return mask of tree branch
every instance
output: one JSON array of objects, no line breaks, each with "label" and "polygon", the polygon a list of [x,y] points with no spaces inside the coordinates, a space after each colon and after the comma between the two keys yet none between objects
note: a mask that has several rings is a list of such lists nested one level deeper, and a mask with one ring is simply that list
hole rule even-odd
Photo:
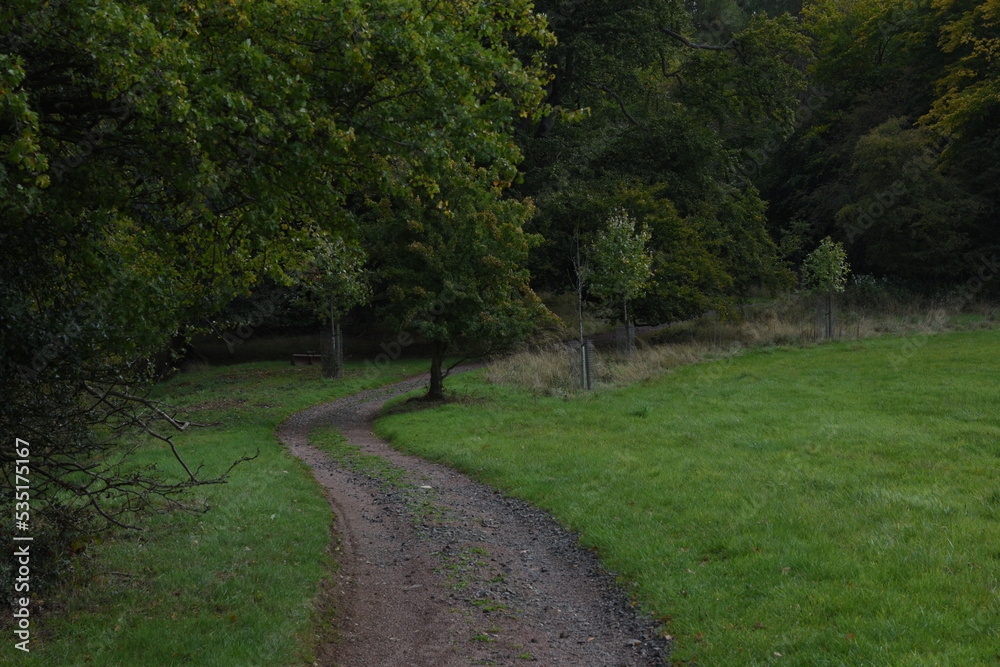
[{"label": "tree branch", "polygon": [[[220,477],[210,480],[202,480],[197,477],[201,467],[192,471],[178,451],[171,437],[159,433],[151,428],[151,422],[158,420],[165,420],[178,431],[184,431],[193,426],[205,426],[205,424],[188,421],[179,421],[165,411],[158,402],[117,391],[110,387],[101,392],[85,381],[83,388],[90,395],[95,398],[98,404],[104,403],[112,410],[112,414],[119,413],[124,414],[125,422],[118,428],[138,427],[148,434],[164,442],[169,446],[174,457],[188,476],[188,481],[178,487],[217,483],[224,483],[226,477],[237,464],[257,457],[243,457],[237,461]],[[152,417],[145,418],[141,415],[124,411],[128,403],[141,405],[153,412]],[[117,405],[109,399],[117,398],[123,402]]]},{"label": "tree branch", "polygon": [[618,104],[622,112],[632,125],[639,126],[640,124],[629,112],[620,96],[614,91],[603,85],[593,81],[585,81],[584,84],[596,88],[613,97]]},{"label": "tree branch", "polygon": [[689,48],[696,49],[718,51],[731,51],[738,52],[734,41],[724,46],[720,46],[701,44],[692,42],[687,38],[680,34],[664,26],[659,26],[659,30],[665,34],[680,42]]},{"label": "tree branch", "polygon": [[463,357],[450,366],[445,369],[442,375],[442,379],[447,378],[451,372],[453,370],[459,365],[464,362],[468,360],[468,357]]},{"label": "tree branch", "polygon": [[181,422],[175,419],[158,406],[165,405],[142,397],[117,392],[110,388],[102,394],[87,383],[84,383],[85,390],[92,396],[98,399],[98,403],[102,402],[112,406],[107,397],[113,397],[121,399],[125,401],[137,403],[151,409],[160,418],[166,421],[179,431],[183,431],[192,426],[208,426],[204,424],[188,421]]},{"label": "tree branch", "polygon": [[681,81],[680,73],[681,69],[679,68],[673,72],[669,72],[667,65],[666,56],[661,50],[660,54],[661,67],[662,73],[665,78],[675,78],[679,81]]}]

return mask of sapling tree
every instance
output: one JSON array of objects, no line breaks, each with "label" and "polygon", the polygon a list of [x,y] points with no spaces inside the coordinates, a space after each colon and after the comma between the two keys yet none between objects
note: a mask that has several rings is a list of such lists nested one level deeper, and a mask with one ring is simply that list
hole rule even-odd
[{"label": "sapling tree", "polygon": [[821,338],[830,338],[834,336],[834,293],[842,293],[845,289],[850,269],[843,246],[840,242],[833,242],[830,237],[826,237],[815,250],[811,252],[803,262],[802,273],[802,281],[808,292],[821,296],[818,307],[819,334]]},{"label": "sapling tree", "polygon": [[329,343],[324,345],[322,352],[323,360],[323,376],[337,378],[343,377],[343,338],[339,321],[352,307],[364,303],[370,295],[370,290],[364,275],[366,254],[358,245],[346,242],[343,237],[330,235],[316,229],[313,240],[314,247],[300,282],[308,295],[310,304],[323,318],[329,320]]},{"label": "sapling tree", "polygon": [[574,233],[575,249],[575,255],[573,261],[573,265],[575,281],[575,289],[577,297],[577,307],[580,361],[580,373],[581,389],[590,389],[592,380],[588,371],[587,355],[588,351],[584,335],[584,295],[587,288],[592,270],[589,249],[587,253],[583,253],[579,227]]},{"label": "sapling tree", "polygon": [[632,336],[628,307],[629,301],[641,295],[652,275],[652,255],[646,248],[652,234],[645,225],[637,227],[636,221],[623,208],[610,215],[606,226],[599,231],[591,247],[592,270],[590,276],[592,293],[610,303],[618,302],[622,309],[623,319],[628,335],[628,351],[632,351],[634,340]]}]

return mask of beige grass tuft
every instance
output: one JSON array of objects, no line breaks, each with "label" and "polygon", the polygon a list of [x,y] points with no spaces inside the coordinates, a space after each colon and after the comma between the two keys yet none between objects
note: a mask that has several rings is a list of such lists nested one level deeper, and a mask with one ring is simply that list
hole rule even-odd
[{"label": "beige grass tuft", "polygon": [[[725,321],[714,315],[675,324],[661,331],[640,337],[638,350],[632,356],[598,350],[595,362],[597,388],[629,385],[653,378],[680,366],[715,358],[732,356],[746,349],[776,346],[797,346],[817,344],[815,298],[804,295],[788,295],[772,302],[745,307],[737,321]],[[837,333],[840,340],[862,339],[885,335],[923,335],[960,330],[995,328],[1000,324],[1000,308],[995,304],[957,304],[914,298],[908,301],[886,300],[874,306],[848,300],[837,308]],[[536,393],[552,395],[569,395],[580,391],[577,353],[561,343],[549,342],[536,348],[518,352],[495,362],[489,369],[487,377],[490,382],[517,386]]]}]

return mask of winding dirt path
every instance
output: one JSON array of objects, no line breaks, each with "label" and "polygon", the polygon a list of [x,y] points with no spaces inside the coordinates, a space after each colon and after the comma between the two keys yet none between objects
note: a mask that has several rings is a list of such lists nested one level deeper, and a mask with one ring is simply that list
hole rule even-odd
[{"label": "winding dirt path", "polygon": [[[335,589],[339,641],[320,647],[321,664],[348,667],[438,667],[481,664],[502,665],[538,664],[588,667],[663,664],[668,646],[655,633],[655,624],[634,614],[626,598],[593,556],[543,512],[437,464],[396,452],[371,432],[371,422],[386,399],[426,384],[426,375],[314,407],[291,416],[276,433],[295,455],[307,463],[326,492],[335,515],[341,558]],[[353,446],[389,461],[401,479],[352,469],[308,443],[309,429],[325,425],[335,425]]]}]

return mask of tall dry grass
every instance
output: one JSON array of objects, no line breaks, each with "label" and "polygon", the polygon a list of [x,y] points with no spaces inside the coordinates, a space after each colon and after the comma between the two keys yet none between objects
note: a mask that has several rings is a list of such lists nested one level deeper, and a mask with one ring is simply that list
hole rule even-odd
[{"label": "tall dry grass", "polygon": [[[579,351],[576,345],[551,344],[547,346],[524,350],[493,362],[487,372],[487,380],[494,383],[514,385],[536,393],[551,395],[570,395],[580,390]],[[594,370],[598,387],[622,386],[644,381],[676,367],[709,359],[735,354],[742,348],[738,346],[715,346],[695,342],[674,344],[650,345],[640,343],[637,350],[631,355],[599,350],[594,361]]]},{"label": "tall dry grass", "polygon": [[[630,356],[599,348],[594,364],[597,387],[604,388],[628,385],[650,379],[679,366],[737,354],[743,350],[776,346],[806,346],[821,343],[817,338],[816,298],[806,295],[787,295],[766,303],[749,305],[742,308],[737,319],[725,320],[714,314],[675,324],[638,337],[638,349]],[[903,296],[876,291],[873,295],[850,293],[839,299],[836,324],[837,340],[854,340],[887,335],[912,336],[964,330],[997,328],[1000,324],[1000,307],[994,303],[962,303],[925,297]],[[494,361],[486,377],[493,383],[514,385],[540,394],[569,395],[580,391],[579,352],[575,346],[550,341]]]}]

